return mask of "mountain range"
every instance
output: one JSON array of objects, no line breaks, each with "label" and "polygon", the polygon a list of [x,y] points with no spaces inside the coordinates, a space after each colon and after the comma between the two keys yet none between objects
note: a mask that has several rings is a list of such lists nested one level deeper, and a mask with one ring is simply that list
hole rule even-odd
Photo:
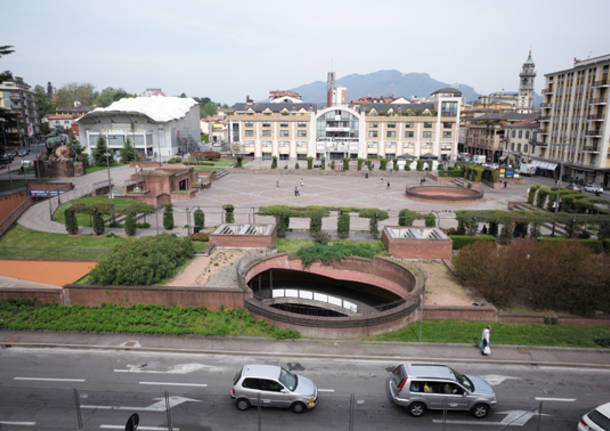
[{"label": "mountain range", "polygon": [[[407,98],[418,97],[426,97],[438,89],[450,87],[460,90],[466,101],[471,102],[476,100],[480,96],[472,87],[461,83],[451,84],[436,80],[426,73],[417,73],[413,72],[404,74],[397,70],[382,70],[366,74],[353,74],[345,76],[336,80],[337,86],[343,86],[347,88],[348,101],[354,100],[364,96],[403,96]],[[317,81],[290,89],[300,94],[304,102],[321,103],[326,103],[326,82]],[[534,94],[534,103],[536,107],[542,100],[541,96]]]}]

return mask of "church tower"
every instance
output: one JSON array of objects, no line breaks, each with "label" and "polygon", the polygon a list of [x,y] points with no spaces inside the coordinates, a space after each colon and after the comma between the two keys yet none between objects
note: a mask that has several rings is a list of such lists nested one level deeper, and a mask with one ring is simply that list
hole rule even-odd
[{"label": "church tower", "polygon": [[530,49],[527,61],[523,64],[521,73],[519,75],[520,81],[517,105],[517,111],[520,113],[532,113],[532,107],[534,88],[534,80],[536,76],[535,69],[535,65],[532,58]]}]

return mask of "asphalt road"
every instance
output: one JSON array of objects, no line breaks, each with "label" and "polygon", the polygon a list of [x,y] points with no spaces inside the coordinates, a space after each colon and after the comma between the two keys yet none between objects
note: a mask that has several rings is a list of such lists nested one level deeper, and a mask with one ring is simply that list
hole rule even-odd
[{"label": "asphalt road", "polygon": [[[348,430],[350,421],[350,396],[354,394],[353,430],[516,430],[575,430],[580,415],[597,405],[610,400],[610,370],[567,368],[455,364],[455,368],[467,373],[483,376],[494,386],[499,404],[486,419],[476,420],[467,413],[449,412],[444,425],[442,412],[429,412],[421,418],[410,417],[404,410],[392,404],[385,395],[385,379],[396,362],[304,359],[208,355],[78,350],[9,348],[0,350],[0,430],[76,430],[78,425],[74,388],[78,393],[83,429],[123,429],[126,420],[133,411],[140,414],[140,430],[168,430],[163,393],[168,390],[170,397],[170,413],[175,430],[258,430],[259,413],[254,409],[244,412],[237,411],[229,395],[233,376],[243,364],[253,362],[279,364],[313,379],[320,389],[320,402],[317,408],[299,416],[287,410],[263,409],[260,413],[261,430]],[[544,398],[541,418],[534,414],[540,406],[539,397]]]}]

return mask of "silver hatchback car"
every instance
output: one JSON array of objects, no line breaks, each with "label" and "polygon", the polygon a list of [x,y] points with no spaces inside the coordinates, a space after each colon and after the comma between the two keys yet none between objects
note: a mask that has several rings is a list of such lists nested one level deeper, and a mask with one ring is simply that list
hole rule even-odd
[{"label": "silver hatchback car", "polygon": [[236,400],[236,407],[240,410],[246,410],[251,406],[257,406],[260,401],[261,406],[290,408],[294,413],[301,413],[316,406],[318,402],[318,389],[314,382],[307,378],[293,373],[279,366],[250,364],[244,366],[234,377],[231,397]]},{"label": "silver hatchback car", "polygon": [[492,388],[485,380],[480,377],[462,374],[445,365],[403,363],[397,366],[393,371],[387,382],[387,392],[395,404],[406,407],[412,416],[421,416],[426,409],[445,410],[461,410],[470,411],[475,417],[480,418],[487,416],[489,409],[497,403],[495,394]]}]

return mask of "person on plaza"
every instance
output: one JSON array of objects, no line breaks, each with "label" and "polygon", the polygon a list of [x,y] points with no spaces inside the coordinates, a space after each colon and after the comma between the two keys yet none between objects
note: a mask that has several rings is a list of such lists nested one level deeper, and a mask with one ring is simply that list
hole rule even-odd
[{"label": "person on plaza", "polygon": [[504,188],[507,188],[507,181],[504,181],[503,184]]},{"label": "person on plaza", "polygon": [[387,181],[386,189],[389,189],[390,187],[390,181]]},{"label": "person on plaza", "polygon": [[304,185],[304,183],[303,178],[300,178],[300,187],[303,187]]},{"label": "person on plaza", "polygon": [[491,327],[489,324],[487,327],[483,329],[481,339],[479,346],[481,348],[481,352],[482,354],[487,356],[491,353],[490,346],[490,335]]},{"label": "person on plaza", "polygon": [[294,196],[297,197],[299,196],[299,193],[298,186],[295,186],[294,192]]},{"label": "person on plaza", "polygon": [[278,180],[276,180],[276,188],[279,188],[280,186],[280,181]]}]

